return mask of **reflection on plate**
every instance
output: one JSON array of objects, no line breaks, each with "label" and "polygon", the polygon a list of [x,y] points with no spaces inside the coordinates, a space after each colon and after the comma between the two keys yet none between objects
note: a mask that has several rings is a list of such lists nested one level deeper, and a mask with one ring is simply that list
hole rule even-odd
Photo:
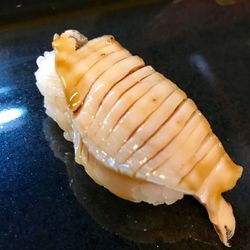
[{"label": "reflection on plate", "polygon": [[64,139],[62,132],[58,126],[50,118],[46,118],[43,124],[43,128],[46,139],[50,142],[50,147],[53,151],[55,156],[65,163],[68,173],[70,186],[77,199],[81,204],[93,218],[96,222],[108,230],[119,236],[138,243],[154,243],[158,242],[169,243],[174,243],[186,239],[190,239],[211,245],[215,248],[220,245],[212,227],[209,223],[205,209],[201,206],[191,197],[187,197],[170,206],[165,205],[155,206],[144,203],[137,204],[123,200],[113,195],[103,188],[93,182],[86,174],[83,167],[76,164],[74,160],[74,154],[72,144]]}]

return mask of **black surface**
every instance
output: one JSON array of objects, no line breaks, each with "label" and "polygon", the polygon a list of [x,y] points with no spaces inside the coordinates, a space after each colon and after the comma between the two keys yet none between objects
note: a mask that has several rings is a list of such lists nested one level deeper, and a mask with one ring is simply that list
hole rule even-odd
[{"label": "black surface", "polygon": [[49,15],[58,15],[71,13],[76,12],[80,9],[82,13],[82,11],[88,11],[95,10],[99,8],[114,8],[114,6],[119,6],[119,8],[123,8],[124,6],[139,5],[152,2],[156,3],[160,2],[164,2],[164,0],[140,0],[136,1],[132,0],[121,0],[117,1],[111,0],[52,0],[41,1],[27,0],[1,0],[0,17],[0,24],[10,24],[14,23],[18,21],[27,21],[36,17],[43,18]]},{"label": "black surface", "polygon": [[[45,114],[43,107],[43,100],[35,84],[34,72],[37,68],[35,60],[45,50],[51,50],[50,42],[54,33],[70,28],[78,29],[90,38],[108,33],[114,35],[121,43],[174,81],[193,98],[211,123],[214,130],[233,159],[244,167],[244,173],[237,186],[225,195],[233,205],[237,223],[236,233],[232,241],[233,249],[250,249],[250,170],[250,113],[249,109],[250,101],[249,73],[250,65],[250,4],[244,3],[222,8],[211,1],[190,1],[173,4],[141,5],[137,7],[99,7],[90,11],[85,10],[59,17],[50,17],[10,26],[0,26],[0,112],[0,249],[224,249],[208,219],[205,209],[191,197],[187,197],[171,206],[161,206],[155,207],[145,204],[136,204],[119,199],[94,183],[85,173],[83,169],[73,162],[72,145],[64,140],[60,130]],[[5,123],[3,119],[11,118],[10,114],[2,112],[11,109],[12,114],[20,117]]]}]

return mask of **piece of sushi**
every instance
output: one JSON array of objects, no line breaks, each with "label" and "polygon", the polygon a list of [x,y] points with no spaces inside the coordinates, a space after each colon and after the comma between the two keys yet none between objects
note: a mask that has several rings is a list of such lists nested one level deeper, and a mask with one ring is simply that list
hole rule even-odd
[{"label": "piece of sushi", "polygon": [[210,220],[223,243],[229,247],[228,240],[233,236],[235,229],[235,220],[231,205],[224,200],[221,193],[233,188],[242,173],[242,168],[234,163],[225,151],[218,138],[214,135],[208,122],[191,99],[173,83],[151,67],[146,65],[140,57],[134,56],[117,42],[113,36],[104,36],[89,41],[77,31],[69,30],[60,35],[55,35],[52,44],[54,51],[48,52],[37,59],[38,69],[36,73],[37,85],[44,98],[44,102],[47,114],[54,119],[63,130],[65,138],[74,143],[76,161],[84,166],[87,173],[97,183],[103,186],[121,198],[136,202],[144,201],[155,205],[165,203],[169,205],[182,198],[184,194],[192,195],[202,204],[206,207]]}]

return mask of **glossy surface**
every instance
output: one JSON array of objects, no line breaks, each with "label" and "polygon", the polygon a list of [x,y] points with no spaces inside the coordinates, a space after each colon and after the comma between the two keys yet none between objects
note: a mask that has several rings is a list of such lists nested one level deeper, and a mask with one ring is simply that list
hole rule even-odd
[{"label": "glossy surface", "polygon": [[[80,167],[76,166],[72,158],[72,147],[62,137],[58,128],[46,116],[42,107],[42,98],[35,86],[33,73],[36,69],[35,60],[43,51],[50,49],[50,40],[53,34],[72,27],[78,29],[90,38],[107,33],[114,34],[124,46],[143,57],[147,63],[152,65],[175,82],[195,100],[200,109],[206,116],[227,150],[234,160],[245,167],[243,176],[234,190],[226,195],[227,199],[233,203],[237,222],[237,230],[232,241],[233,249],[249,249],[250,222],[249,217],[250,204],[249,169],[250,162],[249,105],[249,94],[250,42],[249,32],[250,24],[249,4],[245,3],[229,7],[220,7],[214,3],[198,3],[199,1],[184,2],[173,5],[157,5],[136,7],[129,9],[120,9],[104,11],[100,9],[79,15],[57,19],[51,19],[50,23],[39,23],[22,26],[0,33],[1,74],[0,79],[0,127],[1,154],[0,183],[0,217],[1,221],[0,236],[0,247],[4,249],[52,248],[113,249],[223,249],[207,219],[206,211],[189,196],[172,206],[153,207],[145,204],[135,204],[120,200],[92,182]],[[68,179],[64,164],[55,157],[63,159],[66,163],[70,178]],[[75,199],[72,190],[80,203]]]}]

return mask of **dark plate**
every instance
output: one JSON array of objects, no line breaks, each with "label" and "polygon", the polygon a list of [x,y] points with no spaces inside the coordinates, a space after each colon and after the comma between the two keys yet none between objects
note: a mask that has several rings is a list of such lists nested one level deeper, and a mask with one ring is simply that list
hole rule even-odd
[{"label": "dark plate", "polygon": [[[34,72],[37,68],[35,59],[46,50],[51,50],[51,40],[54,33],[70,28],[78,29],[88,37],[93,38],[107,33],[112,34],[126,47],[174,81],[194,99],[209,121],[230,155],[237,163],[244,166],[244,174],[234,189],[224,195],[233,205],[237,223],[236,233],[232,241],[233,249],[250,249],[250,170],[250,85],[250,3],[244,2],[229,6],[221,6],[212,1],[199,1],[189,0],[174,4],[165,1],[152,4],[148,1],[131,1],[101,4],[87,5],[82,9],[73,10],[77,6],[63,5],[57,0],[54,9],[49,5],[35,5],[31,8],[17,7],[21,10],[11,11],[6,3],[1,13],[3,22],[0,28],[0,155],[0,249],[224,249],[208,219],[205,209],[191,197],[187,197],[171,206],[164,205],[156,207],[144,203],[136,204],[119,199],[92,181],[85,173],[83,168],[74,163],[72,145],[64,140],[60,130],[53,121],[46,117],[43,106],[43,99],[35,85]],[[43,10],[38,18],[39,8]],[[7,11],[13,15],[3,15]],[[66,13],[67,8],[72,11]],[[45,16],[46,12],[52,15]]]}]

